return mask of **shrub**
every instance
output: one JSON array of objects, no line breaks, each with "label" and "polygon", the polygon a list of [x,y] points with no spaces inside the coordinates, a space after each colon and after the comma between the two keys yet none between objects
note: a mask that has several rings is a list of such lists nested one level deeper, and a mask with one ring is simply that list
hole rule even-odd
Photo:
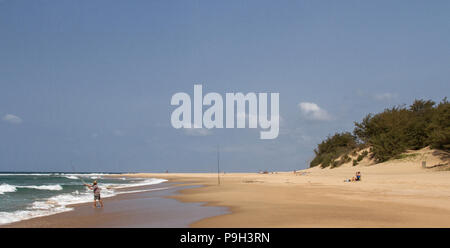
[{"label": "shrub", "polygon": [[310,167],[316,166],[320,164],[322,168],[327,167],[331,165],[334,167],[339,165],[340,161],[332,162],[340,156],[353,150],[357,145],[356,137],[348,132],[344,133],[337,133],[332,136],[328,136],[327,139],[320,143],[314,151],[316,157],[310,162]]},{"label": "shrub", "polygon": [[357,161],[358,162],[359,162],[363,159],[368,155],[368,151],[366,151],[362,152],[359,156],[358,154]]},{"label": "shrub", "polygon": [[[354,122],[355,127],[352,134],[347,132],[340,133],[330,136],[317,146],[315,150],[315,157],[310,164],[311,167],[321,164],[322,167],[337,166],[346,162],[335,160],[344,154],[348,154],[356,148],[360,149],[364,147],[370,146],[371,157],[377,162],[383,162],[399,155],[410,149],[420,149],[430,145],[433,148],[445,150],[450,150],[450,104],[445,97],[437,106],[432,100],[415,100],[409,107],[401,106],[394,107],[377,114],[368,114],[360,123]],[[368,155],[367,150],[361,154],[353,161],[353,165],[355,165]],[[352,154],[356,155],[354,150]]]},{"label": "shrub", "polygon": [[450,150],[450,105],[446,98],[434,109],[434,115],[430,119],[430,123],[426,129],[428,134],[427,144],[430,144],[432,148],[440,149],[445,150]]},{"label": "shrub", "polygon": [[445,98],[439,105],[435,107],[435,102],[431,101],[417,100],[408,108],[404,107],[393,107],[375,115],[369,114],[359,123],[355,122],[354,135],[363,142],[368,145],[372,146],[373,158],[378,162],[383,162],[396,156],[404,152],[408,149],[420,149],[429,145],[433,147],[446,150],[450,149],[450,105]]},{"label": "shrub", "polygon": [[344,154],[340,160],[334,160],[331,165],[332,168],[334,168],[342,165],[343,164],[351,161],[351,158],[347,155],[349,154],[345,154],[345,156]]}]

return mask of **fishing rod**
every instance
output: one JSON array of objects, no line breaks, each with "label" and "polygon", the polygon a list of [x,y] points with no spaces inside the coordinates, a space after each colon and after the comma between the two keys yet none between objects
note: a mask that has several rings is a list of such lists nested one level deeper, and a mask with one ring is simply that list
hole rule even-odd
[{"label": "fishing rod", "polygon": [[[71,168],[74,173],[76,172],[75,165],[74,167],[72,160],[71,163]],[[78,178],[82,181],[83,185],[86,185],[87,184],[80,175]]]},{"label": "fishing rod", "polygon": [[[84,186],[89,185],[83,180],[82,176],[77,177],[81,180]],[[71,163],[71,167],[73,172],[77,172],[77,171],[72,163],[72,160]],[[111,186],[107,186],[104,188],[109,189],[113,189],[116,187]]]}]

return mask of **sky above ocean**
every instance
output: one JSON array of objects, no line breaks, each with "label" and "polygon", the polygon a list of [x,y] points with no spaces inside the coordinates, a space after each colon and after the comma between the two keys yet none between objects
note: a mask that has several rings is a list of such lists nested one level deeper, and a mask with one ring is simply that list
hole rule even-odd
[{"label": "sky above ocean", "polygon": [[[415,99],[442,100],[450,91],[450,1],[444,1],[130,1],[26,1],[0,0],[0,171],[71,171],[71,163],[80,171],[149,171],[212,172],[216,170],[216,146],[220,146],[222,171],[290,170],[305,168],[312,157],[315,146],[328,135],[340,131],[353,131],[353,121],[360,121],[366,114],[379,112],[388,107],[411,103]],[[179,91],[193,95],[194,84],[202,84],[204,93],[253,92],[280,92],[280,135],[274,140],[259,140],[259,129],[214,129],[206,131],[178,130],[171,127],[170,116],[175,107],[170,105],[171,96]]]}]

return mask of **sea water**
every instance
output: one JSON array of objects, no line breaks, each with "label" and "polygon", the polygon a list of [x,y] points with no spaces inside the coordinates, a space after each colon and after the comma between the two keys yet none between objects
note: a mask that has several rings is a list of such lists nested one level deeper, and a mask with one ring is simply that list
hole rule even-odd
[{"label": "sea water", "polygon": [[83,185],[85,181],[90,184],[93,180],[97,180],[101,191],[102,198],[114,196],[118,194],[131,193],[139,192],[139,190],[128,191],[123,189],[134,187],[143,186],[162,183],[167,180],[154,178],[142,178],[108,177],[109,173],[4,173],[0,173],[0,225],[37,217],[44,216],[73,210],[69,205],[73,204],[89,202],[93,201],[93,192]]}]

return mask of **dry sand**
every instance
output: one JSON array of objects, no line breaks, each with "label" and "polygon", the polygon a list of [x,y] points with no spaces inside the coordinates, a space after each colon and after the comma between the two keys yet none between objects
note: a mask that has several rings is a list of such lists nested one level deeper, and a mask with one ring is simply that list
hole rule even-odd
[{"label": "dry sand", "polygon": [[[229,173],[220,175],[220,186],[217,182],[217,174],[199,173],[162,174],[142,173],[124,175],[132,177],[147,177],[166,178],[173,182],[181,182],[181,185],[204,185],[200,187],[184,189],[179,185],[170,192],[161,191],[160,197],[174,198],[183,202],[203,203],[204,205],[226,207],[217,213],[204,214],[213,209],[203,208],[198,212],[195,207],[188,211],[188,206],[164,203],[156,204],[158,197],[154,194],[133,194],[128,196],[114,197],[106,202],[108,207],[103,212],[93,211],[88,204],[75,207],[75,211],[13,223],[9,227],[106,227],[183,226],[189,224],[193,227],[450,227],[450,170],[447,165],[431,168],[422,168],[422,161],[427,161],[427,167],[449,163],[449,154],[426,149],[407,153],[403,158],[375,165],[367,157],[357,166],[347,163],[338,168],[330,169],[313,168],[294,172],[281,172],[265,174],[251,173]],[[362,172],[362,182],[343,182],[352,177],[356,171]]]},{"label": "dry sand", "polygon": [[[172,198],[187,202],[207,202],[206,205],[228,207],[232,213],[208,218],[192,223],[191,227],[450,227],[450,171],[437,168],[422,168],[421,161],[426,160],[429,167],[437,164],[448,163],[448,157],[436,156],[436,152],[429,149],[423,149],[406,158],[373,165],[368,161],[357,166],[346,164],[338,168],[330,169],[313,168],[295,172],[282,172],[265,174],[249,173],[230,173],[220,175],[221,184],[217,185],[217,174],[188,173],[172,174],[162,174],[140,173],[138,177],[157,177],[179,182],[192,182],[206,186],[198,188],[182,190]],[[362,182],[344,182],[344,179],[351,178],[357,170],[362,172]]]}]

